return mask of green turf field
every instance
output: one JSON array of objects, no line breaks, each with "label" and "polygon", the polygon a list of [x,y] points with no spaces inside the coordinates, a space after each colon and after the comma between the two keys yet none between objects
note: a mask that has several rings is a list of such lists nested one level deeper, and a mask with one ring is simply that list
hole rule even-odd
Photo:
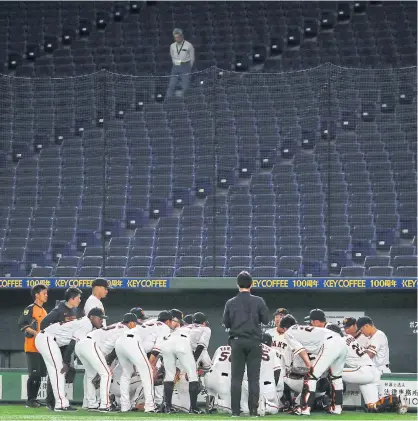
[{"label": "green turf field", "polygon": [[[136,420],[140,419],[141,421],[162,419],[179,421],[183,420],[191,421],[199,419],[206,420],[230,419],[232,417],[225,415],[208,415],[194,416],[186,414],[180,414],[170,415],[158,414],[152,415],[141,413],[133,412],[126,414],[117,413],[107,414],[96,412],[89,412],[84,410],[80,410],[69,414],[52,412],[44,408],[36,409],[31,409],[27,408],[22,405],[0,405],[0,421],[6,420],[9,421],[47,421],[66,420],[64,421],[95,420],[100,421],[105,420],[109,421],[122,420]],[[348,411],[340,416],[317,413],[312,414],[310,418],[317,421],[322,420],[329,420],[333,419],[342,421],[349,420],[361,421],[382,420],[417,420],[417,413],[412,413],[404,415],[392,414],[367,414],[360,412]],[[276,416],[268,416],[267,419],[274,420],[288,419],[288,420],[300,418],[292,415],[284,414],[280,414]],[[243,416],[240,420],[251,419]],[[302,418],[307,419],[307,417]]]}]

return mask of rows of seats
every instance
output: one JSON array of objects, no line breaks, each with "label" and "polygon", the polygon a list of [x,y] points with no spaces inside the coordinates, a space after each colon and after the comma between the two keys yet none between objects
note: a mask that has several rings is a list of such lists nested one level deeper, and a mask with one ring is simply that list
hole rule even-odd
[{"label": "rows of seats", "polygon": [[279,2],[226,2],[158,2],[148,6],[143,2],[87,2],[67,3],[33,2],[5,3],[0,12],[0,60],[19,76],[67,76],[87,74],[104,68],[124,74],[168,74],[171,66],[168,47],[172,40],[171,32],[174,27],[181,27],[196,49],[196,65],[199,70],[215,65],[227,69],[247,70],[252,64],[265,63],[265,72],[313,67],[328,62],[340,65],[372,68],[381,66],[398,67],[416,65],[416,2],[410,2]]}]

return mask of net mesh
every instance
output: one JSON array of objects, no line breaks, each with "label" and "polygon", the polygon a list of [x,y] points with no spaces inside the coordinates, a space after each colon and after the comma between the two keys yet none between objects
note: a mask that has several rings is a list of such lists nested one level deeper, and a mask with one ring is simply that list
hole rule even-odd
[{"label": "net mesh", "polygon": [[410,259],[394,259],[393,253],[414,253],[411,243],[416,235],[416,68],[373,70],[350,69],[326,65],[309,70],[284,73],[239,73],[212,68],[189,75],[187,93],[175,90],[167,97],[171,77],[127,76],[103,71],[82,77],[49,79],[0,77],[0,134],[1,194],[0,217],[1,275],[111,277],[234,276],[245,268],[258,277],[349,275],[387,276],[412,272]]}]

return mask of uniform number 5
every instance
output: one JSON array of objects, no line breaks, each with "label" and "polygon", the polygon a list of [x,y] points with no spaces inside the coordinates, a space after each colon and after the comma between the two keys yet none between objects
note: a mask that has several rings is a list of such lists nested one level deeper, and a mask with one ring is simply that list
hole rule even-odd
[{"label": "uniform number 5", "polygon": [[221,361],[222,362],[227,360],[228,358],[228,361],[231,361],[231,356],[229,352],[225,351],[221,352],[221,353],[219,357],[219,361]]}]

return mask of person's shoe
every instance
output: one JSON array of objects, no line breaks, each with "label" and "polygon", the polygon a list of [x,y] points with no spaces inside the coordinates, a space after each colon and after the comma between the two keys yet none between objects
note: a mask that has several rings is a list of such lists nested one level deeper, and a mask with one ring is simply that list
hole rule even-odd
[{"label": "person's shoe", "polygon": [[48,403],[44,402],[38,400],[34,400],[41,406],[39,407],[45,407],[48,405],[46,404]]},{"label": "person's shoe", "polygon": [[342,407],[341,405],[338,405],[334,406],[329,406],[327,410],[328,413],[330,414],[337,415],[341,415],[342,411]]},{"label": "person's shoe", "polygon": [[199,415],[203,414],[203,411],[200,410],[196,408],[193,408],[189,410],[189,414]]},{"label": "person's shoe", "polygon": [[149,410],[145,410],[144,413],[159,413],[159,412],[158,408],[156,408]]},{"label": "person's shoe", "polygon": [[27,400],[25,406],[28,408],[37,408],[41,407],[40,403],[38,401],[34,400]]},{"label": "person's shoe", "polygon": [[78,411],[76,410],[78,409],[71,406],[67,406],[69,407],[61,408],[55,408],[54,411],[57,412],[71,412]]},{"label": "person's shoe", "polygon": [[310,414],[310,410],[307,406],[306,408],[297,407],[293,410],[292,414],[295,415],[304,415],[309,416]]},{"label": "person's shoe", "polygon": [[174,413],[172,414],[178,413],[178,410],[171,406],[169,406],[165,404],[164,407],[164,412],[168,414]]},{"label": "person's shoe", "polygon": [[98,412],[104,413],[108,413],[117,412],[117,410],[116,409],[111,407],[106,407],[108,408],[98,408]]}]

